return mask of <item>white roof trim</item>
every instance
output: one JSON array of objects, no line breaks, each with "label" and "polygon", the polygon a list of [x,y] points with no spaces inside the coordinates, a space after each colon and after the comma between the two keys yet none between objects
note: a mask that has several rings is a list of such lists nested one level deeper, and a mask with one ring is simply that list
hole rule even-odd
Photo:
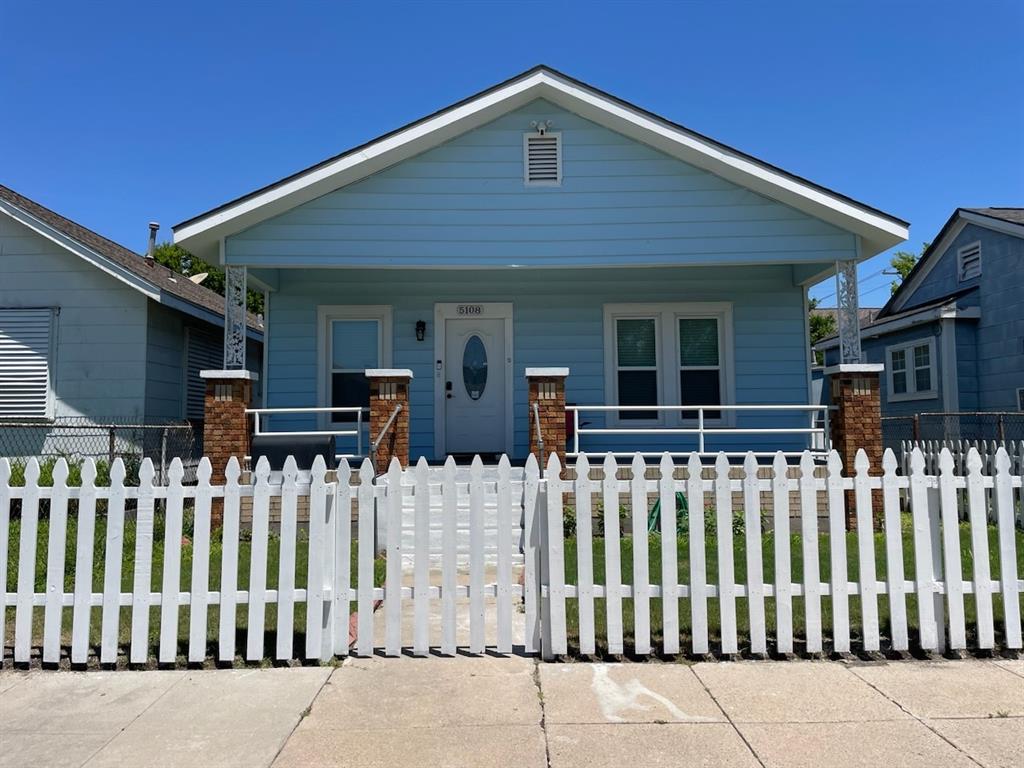
[{"label": "white roof trim", "polygon": [[733,182],[860,236],[863,242],[862,260],[906,240],[910,232],[905,224],[670,123],[546,69],[539,69],[425,120],[298,175],[286,181],[174,227],[174,240],[199,256],[210,257],[218,241],[329,192],[352,183],[442,143],[541,97],[581,116]]},{"label": "white roof trim", "polygon": [[[875,338],[890,333],[937,320],[948,319],[974,320],[980,319],[981,313],[979,307],[968,307],[959,309],[953,304],[948,304],[936,307],[930,307],[892,320],[880,322],[861,329],[861,337],[866,338]],[[813,348],[818,351],[839,347],[839,341],[838,336],[821,341]]]}]

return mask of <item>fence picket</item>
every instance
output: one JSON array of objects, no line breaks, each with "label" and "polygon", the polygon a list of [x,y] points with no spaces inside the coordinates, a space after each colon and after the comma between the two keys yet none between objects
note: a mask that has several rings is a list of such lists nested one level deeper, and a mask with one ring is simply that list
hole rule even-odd
[{"label": "fence picket", "polygon": [[744,461],[744,495],[747,584],[747,594],[752,654],[767,654],[767,644],[765,620],[765,598],[762,550],[762,539],[760,492],[758,488],[758,463],[752,452],[748,452]]},{"label": "fence picket", "polygon": [[314,460],[311,470],[309,508],[307,573],[306,630],[304,655],[308,659],[320,658],[324,649],[324,610],[325,558],[316,556],[327,549],[327,508],[325,471],[327,462],[319,455]]},{"label": "fence picket", "polygon": [[369,656],[373,654],[374,594],[375,527],[375,476],[374,469],[369,459],[364,459],[359,471],[359,485],[357,493],[358,505],[357,580],[357,653],[361,656]]},{"label": "fence picket", "polygon": [[470,653],[482,653],[485,649],[485,608],[483,592],[485,571],[484,566],[484,506],[483,467],[481,458],[477,454],[471,463],[470,472],[470,538]]},{"label": "fence picket", "polygon": [[10,512],[10,490],[11,468],[9,460],[5,457],[0,457],[0,579],[2,583],[0,587],[0,608],[4,620],[0,622],[0,648],[6,647],[7,629],[6,610],[9,540]]},{"label": "fence picket", "polygon": [[822,652],[821,599],[816,495],[816,485],[814,477],[814,463],[809,451],[804,451],[800,461],[800,476],[799,485],[801,512],[801,531],[803,563],[803,581],[806,633],[806,645],[808,654]]},{"label": "fence picket", "polygon": [[561,476],[561,466],[557,452],[550,452],[545,475],[547,490],[547,536],[548,572],[549,576],[548,595],[548,610],[547,617],[550,629],[550,646],[544,649],[546,657],[565,655],[567,651],[567,636],[566,621],[563,513],[563,482]]},{"label": "fence picket", "polygon": [[190,591],[189,645],[188,658],[190,663],[199,663],[205,659],[207,648],[210,548],[211,522],[211,506],[212,496],[210,482],[212,467],[208,458],[202,457],[197,468],[197,484],[194,505],[193,528],[194,526],[192,569]]},{"label": "fence picket", "polygon": [[146,663],[148,656],[148,639],[150,619],[150,601],[152,573],[152,555],[154,520],[154,493],[153,489],[154,469],[151,459],[145,458],[142,463],[139,473],[139,479],[136,524],[136,541],[132,602],[130,660],[134,664]]},{"label": "fence picket", "polygon": [[[941,520],[940,499],[938,487],[930,483],[927,494],[928,498],[928,519],[930,539],[930,551],[932,558],[931,569],[933,610],[935,617],[937,650],[941,652],[946,650],[945,609],[944,600],[942,592],[943,574],[943,550],[941,532]],[[932,473],[937,476],[937,470]]]},{"label": "fence picket", "polygon": [[772,497],[772,522],[775,533],[774,540],[775,572],[775,641],[779,653],[793,653],[793,556],[790,550],[790,480],[788,476],[790,468],[780,450],[772,463],[771,493]]},{"label": "fence picket", "polygon": [[[442,641],[441,653],[453,656],[456,652],[456,631],[457,537],[457,506],[456,465],[454,460],[450,455],[444,464],[442,491],[442,575],[441,598]],[[527,603],[527,623],[529,626],[529,603]],[[527,540],[527,552],[530,545]],[[529,573],[529,558],[527,568]]]},{"label": "fence picket", "polygon": [[635,653],[645,655],[651,652],[650,637],[650,588],[647,519],[648,506],[646,488],[646,464],[642,456],[638,452],[633,459],[631,469],[631,508],[633,559],[633,576],[632,581],[634,620],[634,635]]},{"label": "fence picket", "polygon": [[926,650],[934,650],[938,648],[938,631],[933,596],[935,592],[934,575],[932,569],[931,535],[928,505],[928,493],[925,471],[925,458],[920,448],[915,447],[911,453],[910,502],[914,531],[915,570],[919,633],[921,647]]},{"label": "fence picket", "polygon": [[[540,583],[541,537],[538,504],[540,478],[539,467],[535,456],[532,452],[528,457],[525,465],[523,498],[524,544],[524,648],[527,653],[535,653],[540,650],[541,644],[540,611],[541,604],[540,593]],[[454,490],[454,462],[449,458],[446,468],[446,489],[449,482]],[[452,634],[452,650],[454,654],[454,634]],[[454,519],[454,505],[451,515]]]},{"label": "fence picket", "polygon": [[730,469],[728,460],[724,453],[720,452],[715,463],[716,476],[714,481],[715,497],[716,532],[718,551],[718,594],[720,613],[721,646],[723,654],[734,654],[738,652],[736,609],[734,552],[732,526],[732,494],[730,486],[729,473]]},{"label": "fence picket", "polygon": [[426,656],[429,651],[429,540],[430,485],[429,470],[425,457],[420,456],[414,471],[415,484],[414,495],[414,603],[413,654],[419,656]]},{"label": "fence picket", "polygon": [[603,465],[602,497],[605,558],[605,585],[607,626],[606,630],[609,654],[618,655],[624,653],[623,632],[621,556],[619,505],[617,478],[618,465],[614,457],[610,452],[605,458]]},{"label": "fence picket", "polygon": [[270,466],[266,456],[262,456],[257,463],[252,495],[251,554],[248,599],[246,657],[247,661],[256,661],[263,657],[265,642],[265,596],[266,592],[269,536],[269,521],[270,487],[269,482]]},{"label": "fence picket", "polygon": [[941,510],[946,600],[948,606],[950,647],[956,649],[964,649],[966,645],[965,612],[964,605],[958,506],[954,477],[954,459],[948,448],[943,448],[939,458],[940,467],[939,486]]},{"label": "fence picket", "polygon": [[101,618],[101,647],[100,660],[102,664],[113,664],[117,661],[120,609],[120,599],[122,575],[124,518],[125,514],[125,494],[124,481],[126,473],[123,461],[119,456],[112,464],[110,472],[110,485],[107,509],[107,525],[104,555],[105,562],[104,569],[103,602]]},{"label": "fence picket", "polygon": [[1009,457],[1005,449],[1001,447],[995,453],[995,475],[993,496],[995,503],[998,526],[998,536],[1000,551],[1000,576],[1006,631],[1006,644],[1008,648],[1017,649],[1022,648],[1022,632],[1020,611],[1016,545],[1015,541],[1013,496]]},{"label": "fence picket", "polygon": [[994,630],[991,573],[989,561],[990,554],[988,535],[988,515],[985,505],[984,480],[981,474],[982,460],[976,447],[971,446],[968,451],[966,464],[967,472],[967,492],[968,510],[970,525],[974,588],[977,619],[978,648],[989,649],[994,648]]},{"label": "fence picket", "polygon": [[173,663],[177,654],[179,608],[178,602],[181,585],[181,544],[183,524],[183,503],[182,482],[184,471],[180,458],[174,457],[169,470],[169,483],[165,505],[165,529],[164,556],[161,593],[160,634],[158,659],[161,664]]},{"label": "fence picket", "polygon": [[848,653],[850,649],[849,590],[847,556],[845,495],[841,459],[837,451],[833,450],[829,455],[827,463],[827,477],[829,525],[831,601],[833,622],[833,650],[838,653]]},{"label": "fence picket", "polygon": [[692,637],[692,651],[694,655],[703,655],[709,653],[709,640],[707,602],[708,597],[705,542],[703,469],[700,457],[695,453],[691,453],[688,462],[688,475],[686,483],[686,493],[689,523],[689,550],[690,570],[689,579]]},{"label": "fence picket", "polygon": [[862,449],[858,449],[855,460],[855,494],[859,571],[859,585],[863,638],[865,650],[876,651],[880,649],[880,642],[875,552],[874,547],[874,527],[872,503],[872,494],[868,472],[869,462],[866,452]]},{"label": "fence picket", "polygon": [[496,572],[497,578],[496,593],[497,652],[507,654],[512,653],[512,541],[511,536],[513,529],[511,504],[512,505],[511,468],[507,455],[503,454],[498,465],[497,494],[497,563]]},{"label": "fence picket", "polygon": [[680,645],[678,572],[677,553],[676,514],[674,479],[674,463],[667,452],[662,455],[659,471],[659,494],[661,525],[661,572],[663,643],[663,651],[667,654],[678,654]]},{"label": "fence picket", "polygon": [[385,499],[386,519],[386,541],[385,620],[385,653],[389,656],[399,656],[401,652],[402,548],[401,536],[403,491],[402,490],[402,468],[397,458],[392,457],[388,470]]},{"label": "fence picket", "polygon": [[593,565],[592,508],[591,503],[592,485],[589,462],[585,454],[579,457],[575,465],[576,531],[577,545],[577,598],[579,621],[579,640],[581,653],[585,655],[593,655],[596,650],[594,608]]},{"label": "fence picket", "polygon": [[896,484],[897,459],[891,449],[886,449],[883,458],[883,494],[889,612],[890,618],[890,634],[894,650],[907,650],[909,646],[906,609],[905,582],[899,490]]},{"label": "fence picket", "polygon": [[14,643],[14,661],[20,663],[29,662],[32,637],[33,601],[38,530],[38,512],[39,500],[38,479],[41,471],[38,462],[34,457],[29,460],[24,471],[25,481],[25,490],[22,501],[21,527],[20,532]]},{"label": "fence picket", "polygon": [[[295,569],[297,524],[298,468],[293,456],[288,456],[282,468],[282,481],[280,503],[280,511],[277,616],[276,658],[280,660],[291,659],[293,652]],[[319,549],[310,549],[308,560],[323,559],[320,555],[334,543],[327,539]],[[317,598],[307,583],[307,612],[310,604],[318,599],[323,604],[322,590]]]},{"label": "fence picket", "polygon": [[350,644],[351,586],[352,570],[351,566],[352,536],[352,488],[350,484],[352,472],[348,460],[343,458],[337,467],[333,515],[336,530],[335,541],[333,578],[334,589],[332,595],[333,636],[334,640],[331,655],[348,656]]},{"label": "fence picket", "polygon": [[223,502],[222,547],[220,581],[220,595],[218,645],[219,658],[221,662],[233,662],[235,657],[237,602],[239,540],[240,526],[240,467],[237,458],[232,455],[225,469],[225,482]]},{"label": "fence picket", "polygon": [[60,457],[52,469],[52,487],[50,504],[44,618],[43,663],[59,663],[63,607],[66,546],[68,492],[67,481],[69,472],[66,458]]}]

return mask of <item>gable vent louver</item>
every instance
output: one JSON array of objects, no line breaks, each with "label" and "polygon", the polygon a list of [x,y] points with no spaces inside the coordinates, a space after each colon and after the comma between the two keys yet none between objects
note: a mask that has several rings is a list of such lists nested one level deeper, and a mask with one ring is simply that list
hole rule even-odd
[{"label": "gable vent louver", "polygon": [[543,131],[535,133],[526,134],[524,138],[524,147],[526,176],[525,180],[526,184],[543,185],[558,185],[561,181],[561,167],[560,134]]},{"label": "gable vent louver", "polygon": [[981,243],[974,243],[959,249],[958,253],[959,281],[968,281],[981,275]]}]

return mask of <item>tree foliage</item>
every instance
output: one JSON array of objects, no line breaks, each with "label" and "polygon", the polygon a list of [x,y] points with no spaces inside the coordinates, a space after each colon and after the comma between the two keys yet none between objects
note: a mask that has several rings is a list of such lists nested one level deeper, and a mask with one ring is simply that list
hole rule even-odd
[{"label": "tree foliage", "polygon": [[[179,245],[169,242],[165,242],[156,246],[154,257],[157,262],[180,274],[189,277],[204,273],[208,274],[200,284],[223,296],[225,292],[225,275],[223,269],[217,266],[210,264],[195,256]],[[247,307],[250,312],[258,314],[263,312],[264,297],[260,291],[247,290]]]},{"label": "tree foliage", "polygon": [[916,254],[908,251],[896,251],[890,261],[890,265],[896,272],[899,278],[891,282],[891,293],[894,294],[905,279],[916,265],[931,243],[922,243],[921,252]]},{"label": "tree foliage", "polygon": [[[820,299],[809,298],[809,318],[810,338],[812,347],[821,340],[837,333],[837,322],[836,315],[832,313],[814,313],[820,303]],[[814,352],[815,363],[821,365],[824,361],[824,356],[822,352]]]}]

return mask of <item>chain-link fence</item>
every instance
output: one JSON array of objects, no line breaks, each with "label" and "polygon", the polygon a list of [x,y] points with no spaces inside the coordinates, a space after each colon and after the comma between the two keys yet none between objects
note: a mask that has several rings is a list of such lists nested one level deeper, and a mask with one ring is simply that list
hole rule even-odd
[{"label": "chain-link fence", "polygon": [[1013,442],[1024,440],[1024,413],[1014,412],[960,412],[956,413],[925,413],[903,417],[882,417],[883,439],[885,446],[898,452],[902,441],[940,441],[947,440]]},{"label": "chain-link fence", "polygon": [[149,420],[145,423],[112,420],[95,421],[85,417],[63,417],[51,422],[0,422],[0,455],[21,464],[33,456],[46,464],[64,456],[70,463],[79,463],[86,458],[93,458],[101,468],[107,468],[119,457],[125,462],[129,477],[134,477],[143,459],[151,459],[159,479],[164,478],[173,458],[181,458],[185,468],[185,482],[193,481],[202,447],[191,424],[184,421],[159,421]]}]

